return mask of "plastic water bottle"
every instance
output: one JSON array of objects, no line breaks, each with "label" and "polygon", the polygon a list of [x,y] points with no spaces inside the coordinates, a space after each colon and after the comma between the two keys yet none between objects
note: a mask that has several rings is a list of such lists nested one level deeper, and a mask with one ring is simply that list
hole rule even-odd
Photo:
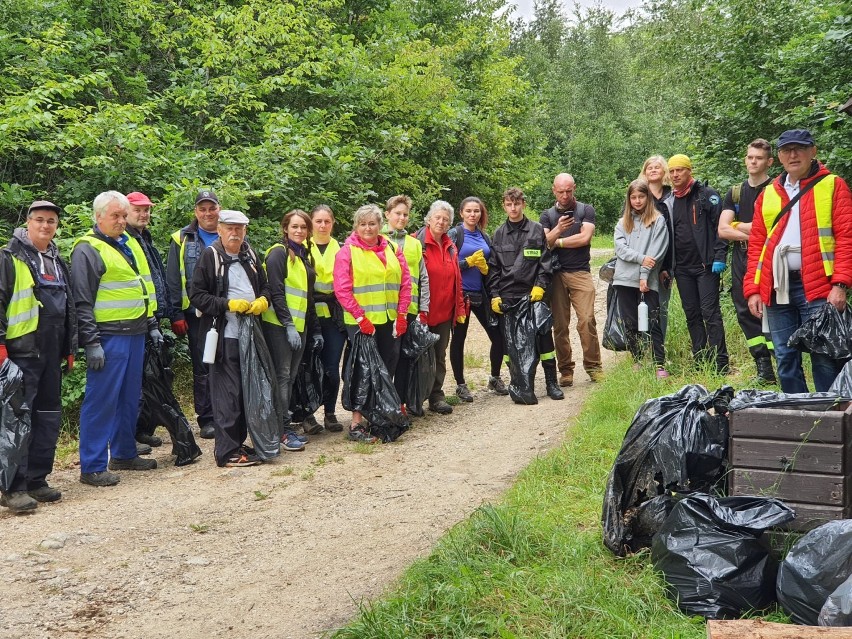
[{"label": "plastic water bottle", "polygon": [[202,360],[206,364],[214,364],[216,359],[216,354],[218,343],[218,331],[213,327],[208,332],[206,336]]},{"label": "plastic water bottle", "polygon": [[648,307],[644,300],[644,296],[643,296],[638,306],[638,332],[649,332],[649,322]]}]

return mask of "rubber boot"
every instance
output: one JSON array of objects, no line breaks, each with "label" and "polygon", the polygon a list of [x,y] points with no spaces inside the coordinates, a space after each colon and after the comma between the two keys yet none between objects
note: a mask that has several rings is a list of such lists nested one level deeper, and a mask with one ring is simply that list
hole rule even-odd
[{"label": "rubber boot", "polygon": [[756,357],[755,361],[757,372],[757,383],[764,385],[774,385],[778,382],[774,371],[771,357]]},{"label": "rubber boot", "polygon": [[541,362],[545,374],[546,390],[548,397],[554,400],[560,400],[564,399],[564,394],[559,385],[557,378],[556,360],[552,359]]}]

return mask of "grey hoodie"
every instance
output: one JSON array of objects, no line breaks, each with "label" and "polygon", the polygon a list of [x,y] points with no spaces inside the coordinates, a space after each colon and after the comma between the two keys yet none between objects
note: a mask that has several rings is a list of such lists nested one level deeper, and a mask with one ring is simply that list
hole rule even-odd
[{"label": "grey hoodie", "polygon": [[[623,225],[623,219],[620,219],[615,228],[614,239],[617,261],[612,284],[639,288],[640,280],[646,279],[650,290],[659,291],[659,273],[662,267],[662,260],[666,253],[669,241],[665,219],[661,214],[649,228],[641,224],[639,215],[632,213],[633,233],[627,234]],[[653,269],[644,268],[641,264],[646,255],[654,258],[656,263]]]}]

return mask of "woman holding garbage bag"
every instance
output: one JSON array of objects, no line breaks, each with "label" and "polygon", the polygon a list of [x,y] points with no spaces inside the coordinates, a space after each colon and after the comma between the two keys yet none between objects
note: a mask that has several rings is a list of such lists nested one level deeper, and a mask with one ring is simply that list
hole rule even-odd
[{"label": "woman holding garbage bag", "polygon": [[[665,219],[656,208],[648,183],[638,178],[629,184],[622,218],[617,222],[614,233],[614,241],[617,260],[612,283],[616,290],[620,315],[625,325],[628,349],[638,364],[645,347],[639,333],[649,330],[657,378],[661,379],[670,376],[664,367],[665,361],[664,339],[660,321],[660,306],[659,293],[662,262],[669,245],[668,231]],[[648,327],[639,327],[639,306],[642,301],[647,305]]]},{"label": "woman holding garbage bag", "polygon": [[[353,218],[353,231],[335,257],[334,276],[334,293],[344,312],[344,320],[350,341],[358,332],[375,338],[381,358],[387,371],[394,371],[399,357],[400,339],[408,328],[406,313],[411,301],[411,279],[404,255],[392,242],[380,235],[382,212],[376,205],[368,204],[357,209]],[[350,440],[374,444],[378,439],[370,434],[359,411],[353,411],[348,436]]]},{"label": "woman holding garbage bag", "polygon": [[[313,294],[316,273],[308,257],[313,222],[306,212],[300,209],[294,209],[285,214],[281,222],[282,239],[266,251],[264,266],[269,285],[271,305],[262,315],[264,335],[275,365],[277,382],[282,403],[283,417],[286,422],[281,439],[281,446],[288,451],[299,451],[304,449],[305,439],[297,435],[289,425],[290,401],[295,376],[298,371],[309,337],[314,349],[322,349],[324,340],[314,311]],[[319,432],[306,422],[304,427],[306,433]]]},{"label": "woman holding garbage bag", "polygon": [[[447,233],[458,248],[458,262],[462,278],[462,288],[467,318],[474,314],[491,341],[490,356],[490,376],[487,388],[499,395],[507,395],[508,391],[499,375],[505,351],[503,338],[498,326],[489,322],[491,315],[490,302],[484,284],[484,277],[488,272],[487,262],[492,250],[490,238],[485,230],[488,222],[488,211],[483,201],[476,197],[466,197],[459,205],[461,222]],[[473,398],[466,384],[464,374],[464,349],[469,321],[455,325],[450,346],[450,360],[457,386],[455,395],[463,401],[472,402]]]},{"label": "woman holding garbage bag", "polygon": [[429,278],[430,297],[429,311],[424,318],[431,332],[439,337],[434,346],[436,366],[435,377],[429,397],[428,406],[430,411],[445,415],[452,413],[452,406],[446,402],[443,387],[446,374],[446,356],[453,325],[465,323],[467,318],[462,290],[457,247],[447,234],[453,220],[453,208],[447,201],[435,200],[424,218],[425,227],[419,230],[416,235],[423,246],[424,259]]},{"label": "woman holding garbage bag", "polygon": [[[419,318],[424,319],[429,310],[430,293],[428,272],[425,266],[422,244],[406,232],[413,200],[407,195],[395,195],[387,201],[385,215],[387,222],[387,237],[401,250],[405,258],[411,278],[411,301],[407,311],[407,319],[409,324]],[[401,401],[407,406],[409,414],[423,416],[422,406],[415,406],[409,403],[410,398],[407,396],[408,384],[412,361],[401,353],[394,374],[394,384]]]},{"label": "woman holding garbage bag", "polygon": [[669,224],[674,200],[667,160],[662,155],[654,155],[645,160],[637,179],[644,179],[647,183],[656,208],[665,219],[668,232],[669,244],[659,272],[660,285],[659,289],[661,326],[664,341],[667,333],[668,312],[673,276],[672,266],[673,260],[673,244],[671,236],[671,225]]}]

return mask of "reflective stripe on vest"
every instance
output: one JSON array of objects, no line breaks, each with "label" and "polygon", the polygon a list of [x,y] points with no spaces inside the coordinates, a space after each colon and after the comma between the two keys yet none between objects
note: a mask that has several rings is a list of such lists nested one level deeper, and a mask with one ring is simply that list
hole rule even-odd
[{"label": "reflective stripe on vest", "polygon": [[[340,249],[340,244],[333,238],[331,238],[324,253],[321,254],[316,244],[312,244],[311,251],[313,258],[316,271],[316,279],[314,287],[315,292],[326,294],[333,294],[333,273],[335,258]],[[315,302],[315,308],[317,316],[321,318],[330,318],[331,314],[328,305],[324,302]]]},{"label": "reflective stripe on vest", "polygon": [[6,311],[7,322],[6,339],[11,340],[36,331],[38,326],[39,307],[40,305],[34,293],[35,284],[30,269],[24,262],[13,256],[12,260],[15,270],[15,281],[13,293]]},{"label": "reflective stripe on vest", "polygon": [[171,234],[171,238],[180,246],[179,257],[179,268],[181,280],[181,310],[184,311],[189,308],[190,304],[187,287],[185,260],[185,256],[186,238],[181,239],[181,229]]},{"label": "reflective stripe on vest", "polygon": [[157,308],[156,295],[147,260],[138,242],[126,234],[128,246],[136,262],[139,273],[135,272],[125,256],[117,249],[92,234],[80,238],[76,241],[89,243],[98,253],[102,260],[106,269],[100,280],[94,307],[94,320],[99,323],[133,320],[144,315],[147,303],[147,317],[152,317]]},{"label": "reflective stripe on vest", "polygon": [[[384,253],[387,265],[383,264],[376,253],[350,244],[353,285],[353,296],[365,313],[366,317],[376,326],[396,319],[402,273],[401,265],[389,242]],[[345,324],[356,325],[356,320],[350,313],[344,312]]]},{"label": "reflective stripe on vest", "polygon": [[[832,225],[832,206],[836,176],[831,174],[815,185],[812,190],[817,226],[819,244],[824,271],[827,277],[832,277],[834,268],[834,256],[835,242]],[[769,228],[783,207],[782,199],[772,183],[763,191],[762,215],[767,232],[757,265],[754,278],[754,284],[760,284],[760,278],[770,239],[777,226]]]},{"label": "reflective stripe on vest", "polygon": [[[285,252],[288,265],[287,276],[284,281],[286,302],[292,319],[296,329],[301,333],[305,330],[308,302],[308,294],[307,290],[308,282],[307,272],[304,262],[298,258],[289,260],[289,250],[280,243],[276,243],[265,252],[266,258],[273,249],[280,248]],[[272,305],[262,315],[263,321],[282,326]],[[266,261],[264,261],[264,270],[266,270]]]},{"label": "reflective stripe on vest", "polygon": [[403,254],[405,258],[410,272],[411,280],[411,301],[407,311],[410,315],[419,313],[419,300],[420,266],[423,248],[419,240],[410,236],[405,239],[403,246]]}]

